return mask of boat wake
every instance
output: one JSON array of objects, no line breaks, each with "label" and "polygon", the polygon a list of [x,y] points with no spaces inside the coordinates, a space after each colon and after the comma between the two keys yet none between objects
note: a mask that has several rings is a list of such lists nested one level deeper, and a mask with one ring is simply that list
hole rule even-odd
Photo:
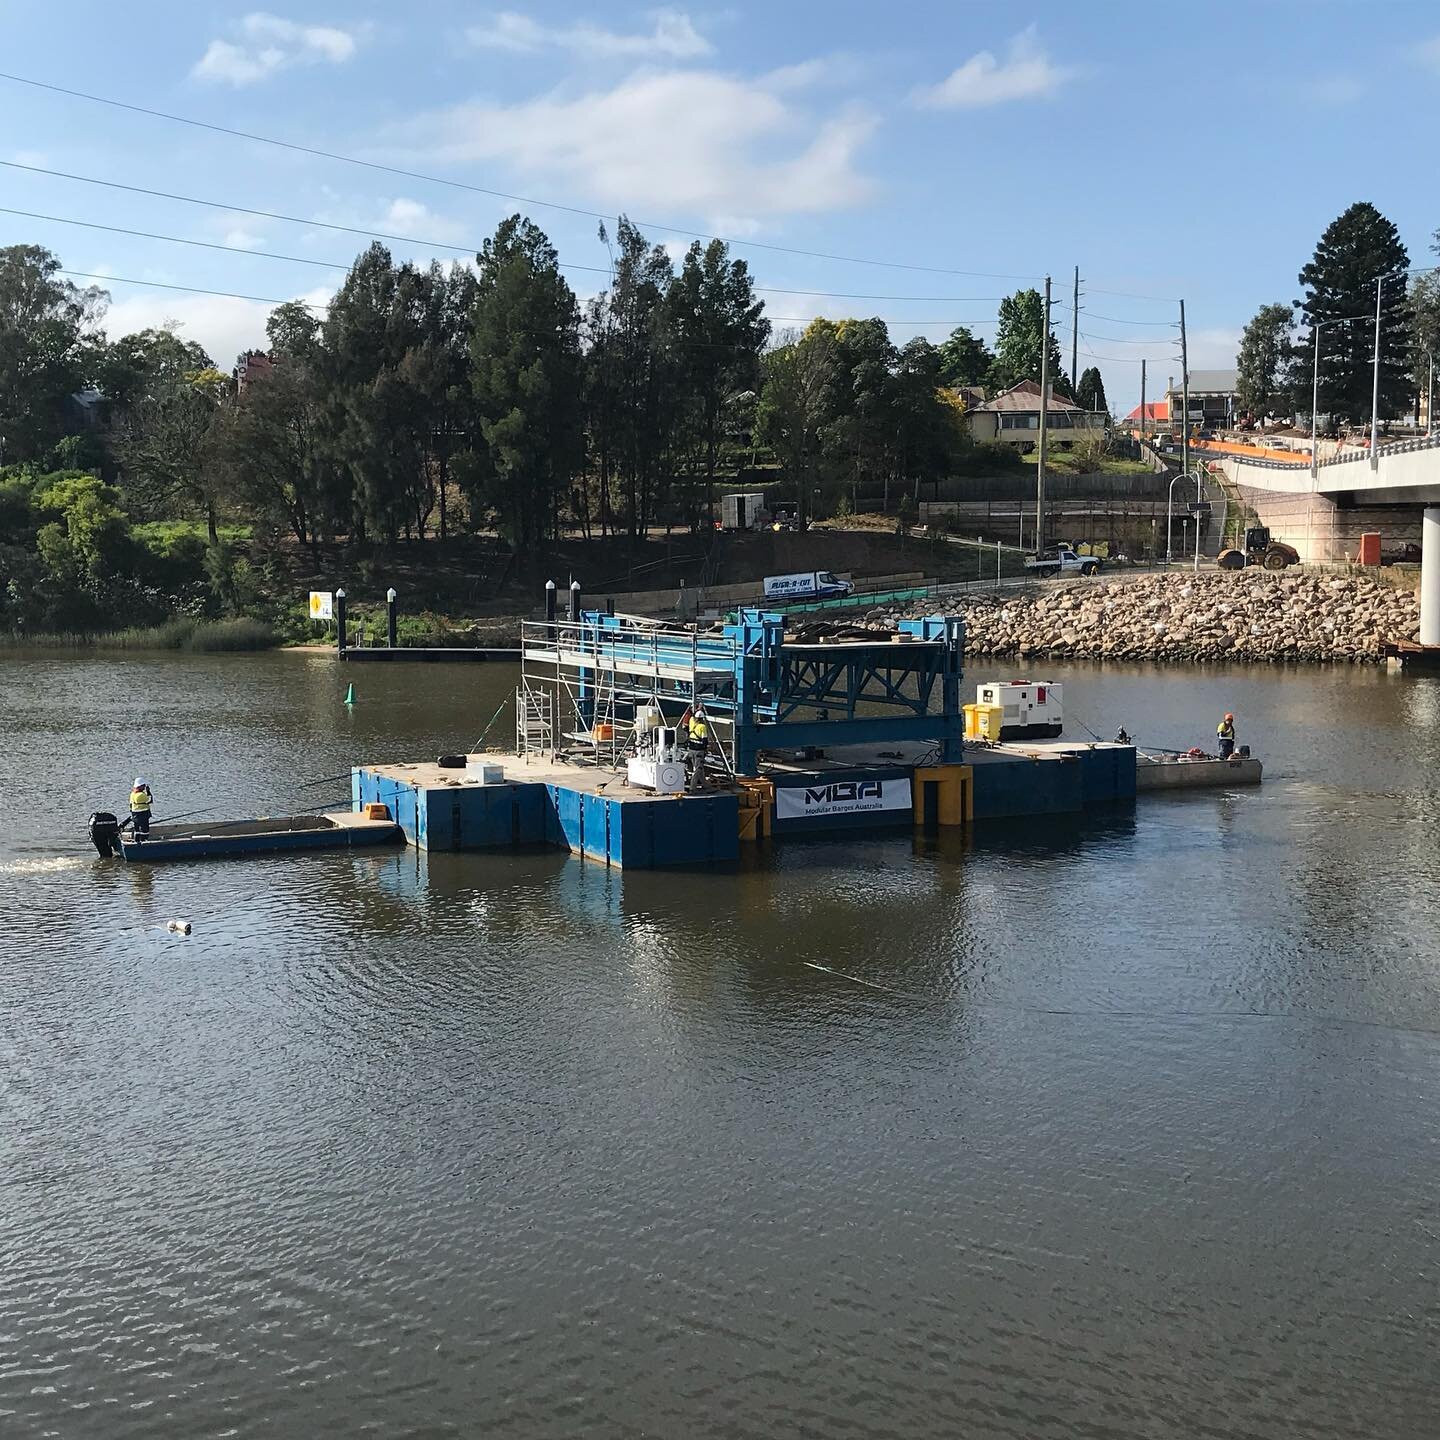
[{"label": "boat wake", "polygon": [[81,856],[49,856],[0,861],[0,874],[41,874],[58,872],[89,865],[93,857]]}]

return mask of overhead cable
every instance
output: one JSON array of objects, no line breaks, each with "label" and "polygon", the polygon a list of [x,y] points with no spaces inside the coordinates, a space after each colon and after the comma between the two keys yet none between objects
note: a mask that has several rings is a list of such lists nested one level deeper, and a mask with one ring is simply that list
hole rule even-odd
[{"label": "overhead cable", "polygon": [[[224,135],[358,167],[500,199],[531,207],[550,209],[591,219],[612,220],[617,217],[577,205],[525,196],[280,139],[171,113],[7,72],[0,72],[2,80]],[[992,279],[1029,280],[1040,278],[1036,275],[974,271],[829,253],[752,240],[738,240],[654,221],[635,220],[639,228],[682,235],[706,241],[720,240],[728,245],[841,263],[869,265],[917,272]]]}]

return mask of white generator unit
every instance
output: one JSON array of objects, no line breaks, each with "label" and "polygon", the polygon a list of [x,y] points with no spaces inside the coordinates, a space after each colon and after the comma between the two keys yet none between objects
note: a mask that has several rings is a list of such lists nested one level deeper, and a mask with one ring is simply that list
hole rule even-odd
[{"label": "white generator unit", "polygon": [[658,708],[646,708],[637,717],[636,728],[639,753],[627,761],[627,779],[629,784],[663,794],[681,793],[686,789],[687,771],[680,752],[677,729],[656,723],[663,718]]},{"label": "white generator unit", "polygon": [[663,761],[633,756],[627,763],[627,777],[630,784],[656,793],[669,794],[683,792],[686,787],[686,773],[684,765],[677,761]]},{"label": "white generator unit", "polygon": [[1000,740],[1057,738],[1063,733],[1063,705],[1062,686],[1051,682],[1018,680],[985,684],[977,686],[977,703],[1000,707],[1002,711]]}]

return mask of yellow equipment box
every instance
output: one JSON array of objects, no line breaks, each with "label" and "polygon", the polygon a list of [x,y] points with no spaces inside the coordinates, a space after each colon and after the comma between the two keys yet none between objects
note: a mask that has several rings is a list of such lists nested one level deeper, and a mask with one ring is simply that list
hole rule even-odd
[{"label": "yellow equipment box", "polygon": [[963,705],[966,739],[999,742],[1004,715],[1004,707],[1000,705],[973,703]]}]

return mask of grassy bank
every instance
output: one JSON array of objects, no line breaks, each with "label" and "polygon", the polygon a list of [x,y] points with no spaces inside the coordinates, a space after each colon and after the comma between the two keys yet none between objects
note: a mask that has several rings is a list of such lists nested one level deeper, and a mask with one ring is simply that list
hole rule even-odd
[{"label": "grassy bank", "polygon": [[12,633],[5,636],[3,643],[10,647],[63,650],[150,651],[177,651],[193,653],[244,652],[270,649],[282,643],[282,637],[267,623],[246,618],[211,621],[177,618],[157,626],[91,634],[34,634]]}]

